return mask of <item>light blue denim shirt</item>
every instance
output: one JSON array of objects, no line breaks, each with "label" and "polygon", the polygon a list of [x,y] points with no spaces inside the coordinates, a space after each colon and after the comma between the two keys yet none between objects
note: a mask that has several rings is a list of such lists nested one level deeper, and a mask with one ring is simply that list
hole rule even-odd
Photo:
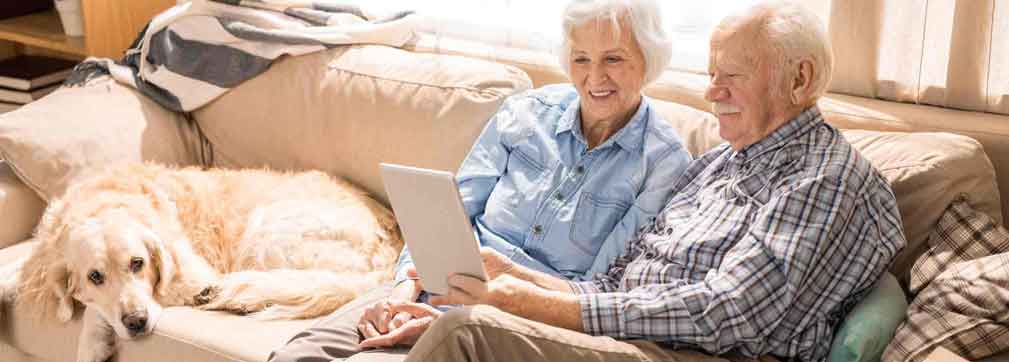
[{"label": "light blue denim shirt", "polygon": [[[629,123],[599,146],[589,150],[581,129],[578,94],[572,85],[547,86],[510,97],[488,123],[461,166],[456,176],[464,206],[482,245],[493,247],[519,264],[547,273],[574,280],[587,280],[597,273],[604,273],[639,227],[647,224],[671,197],[671,189],[691,159],[676,131],[654,111],[645,96]],[[405,268],[413,263],[408,251],[404,248],[397,267],[396,282],[406,279]]]}]

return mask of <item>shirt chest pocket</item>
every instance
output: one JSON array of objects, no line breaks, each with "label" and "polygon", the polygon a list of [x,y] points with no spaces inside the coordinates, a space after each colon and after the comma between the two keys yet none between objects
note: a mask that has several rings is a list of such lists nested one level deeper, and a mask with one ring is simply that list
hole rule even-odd
[{"label": "shirt chest pocket", "polygon": [[542,198],[545,177],[549,173],[549,169],[545,166],[546,162],[541,156],[542,152],[536,146],[525,143],[512,148],[508,155],[505,172],[492,194],[490,202],[503,203],[510,210],[509,212],[519,216],[521,220],[529,221],[536,209],[536,201]]},{"label": "shirt chest pocket", "polygon": [[587,255],[596,255],[603,242],[626,213],[632,204],[628,200],[612,198],[586,192],[582,192],[575,210],[570,233],[573,244]]}]

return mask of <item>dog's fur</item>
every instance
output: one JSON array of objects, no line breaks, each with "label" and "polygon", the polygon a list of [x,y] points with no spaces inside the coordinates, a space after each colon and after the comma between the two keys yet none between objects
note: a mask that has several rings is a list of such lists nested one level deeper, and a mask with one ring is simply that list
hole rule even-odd
[{"label": "dog's fur", "polygon": [[42,309],[42,316],[55,316],[62,322],[71,321],[77,301],[86,307],[78,361],[103,361],[114,353],[115,336],[126,339],[150,333],[163,306],[192,306],[203,309],[251,313],[268,319],[296,319],[324,315],[390,278],[403,241],[390,211],[347,182],[318,172],[286,174],[260,170],[222,170],[176,169],[150,164],[115,167],[74,183],[62,198],[49,204],[36,231],[37,246],[20,267],[15,300],[28,308]]}]

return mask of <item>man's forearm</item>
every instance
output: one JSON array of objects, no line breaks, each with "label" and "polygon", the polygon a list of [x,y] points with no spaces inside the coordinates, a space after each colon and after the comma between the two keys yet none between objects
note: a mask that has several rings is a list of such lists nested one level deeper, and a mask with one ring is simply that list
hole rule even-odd
[{"label": "man's forearm", "polygon": [[574,292],[566,280],[516,264],[508,273],[509,274],[515,277],[532,283],[546,290],[560,292],[566,294],[573,294]]},{"label": "man's forearm", "polygon": [[517,294],[506,302],[496,306],[502,310],[521,317],[554,326],[580,332],[584,332],[581,313],[581,306],[577,295],[558,291],[547,290],[530,285],[514,293]]}]

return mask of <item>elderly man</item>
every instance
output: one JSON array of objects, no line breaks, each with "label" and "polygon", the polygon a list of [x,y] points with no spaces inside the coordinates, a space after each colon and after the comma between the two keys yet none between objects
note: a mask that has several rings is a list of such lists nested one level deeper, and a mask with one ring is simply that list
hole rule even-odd
[{"label": "elderly man", "polygon": [[756,6],[742,15],[724,19],[712,37],[710,63],[711,83],[706,95],[719,119],[721,136],[729,142],[696,159],[674,186],[675,195],[651,225],[641,229],[607,271],[586,282],[567,282],[512,263],[492,250],[484,249],[484,262],[492,280],[485,282],[458,274],[448,279],[453,288],[449,295],[432,298],[433,303],[477,305],[444,313],[423,304],[397,303],[390,310],[407,311],[419,318],[383,336],[363,341],[364,346],[382,346],[412,341],[421,331],[410,326],[431,324],[412,348],[408,360],[477,360],[481,361],[572,360],[581,361],[712,358],[698,353],[736,357],[774,356],[805,361],[825,360],[835,328],[851,306],[867,292],[905,243],[894,195],[881,175],[847,143],[837,130],[824,122],[816,104],[831,76],[832,56],[822,26],[814,15],[794,4],[775,2]]}]

